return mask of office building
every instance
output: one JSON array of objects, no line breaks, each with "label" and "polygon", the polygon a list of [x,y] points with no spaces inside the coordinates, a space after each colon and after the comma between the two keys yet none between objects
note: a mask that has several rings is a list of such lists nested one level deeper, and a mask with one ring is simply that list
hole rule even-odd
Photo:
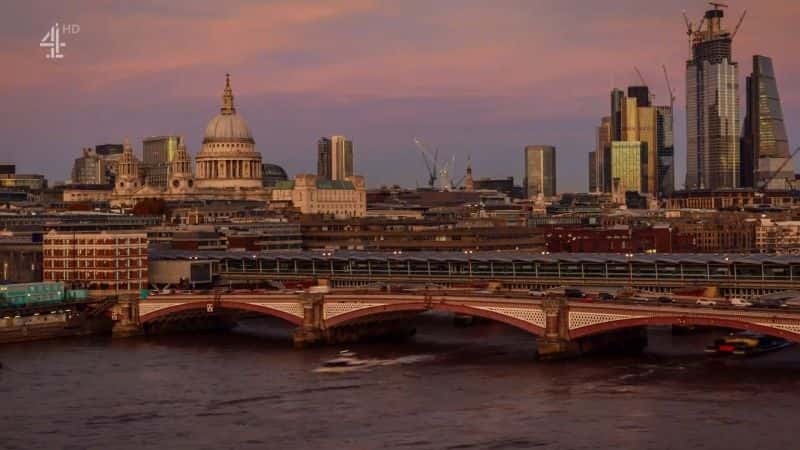
[{"label": "office building", "polygon": [[303,214],[316,214],[331,215],[338,218],[353,217],[364,217],[366,213],[366,194],[364,178],[359,176],[352,176],[342,180],[329,180],[307,174],[296,175],[295,180],[278,182],[272,191],[272,200],[278,202],[289,202]]},{"label": "office building", "polygon": [[623,91],[615,88],[611,93],[611,110],[610,123],[611,137],[610,141],[619,141],[623,140],[622,125],[622,112],[625,101],[625,95]]},{"label": "office building", "polygon": [[674,119],[672,106],[655,106],[656,118],[655,154],[657,155],[656,164],[656,171],[651,171],[657,178],[656,189],[656,193],[658,197],[670,196],[675,189],[674,180]]},{"label": "office building", "polygon": [[595,161],[595,175],[597,186],[597,192],[610,192],[611,188],[610,180],[605,177],[606,172],[604,168],[605,160],[605,156],[610,150],[610,146],[613,139],[612,132],[612,116],[606,116],[601,119],[601,123],[597,130],[597,143]]},{"label": "office building", "polygon": [[13,174],[0,174],[0,188],[16,189],[20,189],[28,191],[40,191],[43,189],[47,188],[47,181],[43,175],[37,174],[21,174],[15,173]]},{"label": "office building", "polygon": [[637,141],[613,141],[606,161],[608,169],[607,175],[612,182],[612,186],[616,185],[620,192],[626,192],[633,191],[642,193],[647,185],[647,149],[644,143]]},{"label": "office building", "polygon": [[332,144],[330,139],[326,137],[321,137],[317,142],[317,150],[318,154],[317,163],[317,176],[324,179],[332,180]]},{"label": "office building", "polygon": [[556,149],[552,146],[537,145],[525,147],[525,179],[524,184],[527,198],[531,198],[541,194],[546,198],[555,196],[557,192],[556,187]]},{"label": "office building", "polygon": [[352,141],[343,136],[332,136],[330,140],[331,142],[331,180],[344,180],[348,177],[352,177],[354,173],[353,150],[353,145]]},{"label": "office building", "polygon": [[716,4],[713,9],[706,12],[700,29],[692,33],[691,56],[686,65],[687,102],[687,159],[686,190],[704,189],[713,190],[739,187],[739,117],[738,64],[732,58],[732,34],[722,27],[724,11]]},{"label": "office building", "polygon": [[[746,112],[740,145],[741,165],[740,175],[742,187],[749,187],[775,189],[788,189],[785,179],[794,179],[794,173],[791,163],[784,164],[790,155],[789,146],[772,60],[768,57],[756,55],[753,58],[753,71],[746,81]],[[775,173],[778,169],[782,173]]]},{"label": "office building", "polygon": [[0,162],[0,175],[12,175],[16,173],[16,168],[14,164],[10,163],[6,163]]},{"label": "office building", "polygon": [[72,184],[91,185],[102,185],[109,184],[107,176],[106,164],[104,159],[96,154],[94,148],[84,148],[82,156],[75,159],[72,170],[71,177]]},{"label": "office building", "polygon": [[639,107],[647,107],[651,106],[651,98],[648,86],[629,86],[627,96],[630,98],[635,98]]},{"label": "office building", "polygon": [[597,151],[590,151],[588,157],[588,192],[598,192],[598,183],[597,170],[598,166],[597,159]]},{"label": "office building", "polygon": [[143,139],[143,157],[141,166],[146,171],[146,183],[147,185],[166,189],[170,164],[174,159],[176,154],[179,141],[179,136],[157,136]]},{"label": "office building", "polygon": [[82,286],[90,290],[103,292],[108,294],[131,293],[138,294],[140,290],[148,287],[148,255],[147,233],[140,231],[62,232],[53,230],[44,235],[43,244],[43,281],[59,281]]}]

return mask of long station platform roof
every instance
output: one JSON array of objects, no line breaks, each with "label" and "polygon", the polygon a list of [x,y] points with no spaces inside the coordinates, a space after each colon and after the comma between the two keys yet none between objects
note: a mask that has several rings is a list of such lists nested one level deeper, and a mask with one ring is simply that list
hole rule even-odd
[{"label": "long station platform roof", "polygon": [[800,255],[696,253],[632,253],[628,254],[608,253],[548,253],[524,251],[429,252],[386,252],[339,250],[311,251],[266,251],[262,252],[244,251],[199,251],[150,248],[149,255],[150,260],[209,260],[214,261],[252,259],[273,260],[290,260],[309,261],[313,260],[400,261],[465,262],[531,262],[547,264],[562,263],[605,263],[682,264],[749,264],[800,265]]}]

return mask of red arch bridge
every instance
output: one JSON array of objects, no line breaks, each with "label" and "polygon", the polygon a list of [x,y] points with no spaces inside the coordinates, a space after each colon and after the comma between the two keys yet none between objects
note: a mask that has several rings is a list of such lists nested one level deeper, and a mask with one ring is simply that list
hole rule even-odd
[{"label": "red arch bridge", "polygon": [[558,355],[575,351],[578,344],[596,336],[611,336],[615,333],[652,325],[707,326],[746,330],[780,337],[800,343],[800,310],[715,307],[651,303],[596,302],[590,303],[555,297],[537,299],[532,297],[440,291],[406,292],[395,293],[349,290],[334,290],[326,294],[290,293],[171,294],[153,296],[139,302],[137,326],[144,327],[180,317],[193,317],[216,314],[225,311],[241,311],[266,315],[281,319],[296,327],[295,342],[299,346],[321,342],[338,342],[342,336],[352,337],[354,331],[404,318],[426,311],[443,311],[484,318],[513,326],[539,337],[539,353]]}]

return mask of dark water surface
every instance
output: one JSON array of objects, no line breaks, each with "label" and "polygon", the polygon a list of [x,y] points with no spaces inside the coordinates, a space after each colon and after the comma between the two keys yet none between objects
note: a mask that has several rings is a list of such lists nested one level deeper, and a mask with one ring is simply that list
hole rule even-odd
[{"label": "dark water surface", "polygon": [[272,321],[250,321],[235,333],[185,335],[125,340],[85,339],[0,346],[0,448],[6,449],[266,449],[515,449],[519,448],[590,449],[795,449],[800,435],[800,349],[794,347],[775,354],[745,360],[713,359],[701,354],[711,335],[672,337],[667,329],[651,329],[648,353],[638,357],[595,357],[560,363],[540,363],[533,360],[534,338],[496,323],[455,329],[446,321],[430,317],[420,326],[418,335],[408,342],[354,346],[361,356],[386,359],[401,358],[398,364],[343,374],[317,374],[312,370],[341,348],[292,351],[286,330]]}]

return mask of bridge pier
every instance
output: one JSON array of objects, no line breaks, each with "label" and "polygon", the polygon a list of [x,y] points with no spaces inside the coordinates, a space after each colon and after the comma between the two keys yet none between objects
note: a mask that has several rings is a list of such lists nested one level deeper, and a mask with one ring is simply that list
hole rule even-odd
[{"label": "bridge pier", "polygon": [[543,301],[542,308],[545,314],[545,335],[537,340],[537,358],[540,360],[553,360],[564,359],[574,357],[580,354],[579,348],[576,343],[569,340],[568,335],[568,305],[566,299],[560,298],[548,298]]},{"label": "bridge pier", "polygon": [[303,321],[302,325],[295,329],[293,336],[294,348],[304,348],[320,344],[324,342],[323,326],[323,295],[306,293],[301,295],[300,301],[303,308]]},{"label": "bridge pier", "polygon": [[137,296],[133,295],[119,296],[117,303],[110,310],[113,323],[112,333],[112,337],[117,338],[121,338],[137,336],[143,334],[143,329],[139,320],[139,300]]}]

